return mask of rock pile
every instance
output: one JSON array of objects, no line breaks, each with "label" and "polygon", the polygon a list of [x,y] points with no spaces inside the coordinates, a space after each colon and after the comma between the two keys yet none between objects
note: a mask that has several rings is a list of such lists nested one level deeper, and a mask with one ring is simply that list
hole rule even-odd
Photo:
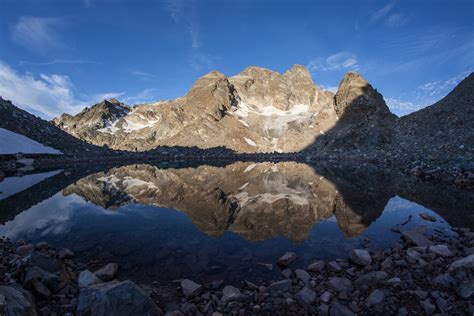
[{"label": "rock pile", "polygon": [[416,229],[405,233],[401,241],[392,247],[383,251],[373,251],[366,249],[356,249],[351,252],[348,260],[338,260],[330,262],[316,261],[304,269],[290,269],[296,254],[286,253],[279,261],[282,271],[282,279],[257,285],[245,279],[239,287],[216,281],[204,284],[187,279],[181,280],[171,297],[160,296],[162,287],[156,282],[140,287],[129,280],[120,281],[116,279],[119,267],[111,262],[93,273],[77,260],[72,251],[65,249],[55,250],[43,243],[33,244],[0,240],[0,268],[3,278],[0,283],[0,315],[162,315],[164,310],[165,315],[277,315],[300,314],[335,315],[369,315],[382,314],[395,315],[428,314],[472,315],[474,311],[474,233],[467,229],[453,229],[454,237],[427,236],[425,229]]}]

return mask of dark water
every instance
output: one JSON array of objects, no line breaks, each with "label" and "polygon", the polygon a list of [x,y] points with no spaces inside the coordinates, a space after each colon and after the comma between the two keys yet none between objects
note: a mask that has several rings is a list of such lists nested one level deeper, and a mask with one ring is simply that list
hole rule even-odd
[{"label": "dark water", "polygon": [[[97,170],[65,170],[8,178],[0,182],[0,234],[16,239],[26,239],[34,242],[45,241],[53,245],[72,249],[83,261],[116,262],[120,264],[122,275],[139,280],[157,280],[163,283],[185,277],[201,281],[220,279],[237,283],[243,279],[254,280],[278,277],[279,270],[275,265],[271,271],[265,264],[273,264],[285,251],[295,251],[298,258],[293,267],[303,267],[317,258],[328,260],[347,257],[348,251],[365,243],[372,248],[383,249],[397,242],[401,234],[390,230],[396,226],[403,230],[426,224],[431,233],[450,236],[450,225],[473,227],[473,192],[455,190],[411,182],[397,175],[361,168],[351,170],[328,167],[317,167],[291,162],[280,163],[236,163],[223,167],[202,166],[165,169],[149,165],[133,165]],[[420,216],[423,212],[436,218],[435,222],[423,220]]]}]

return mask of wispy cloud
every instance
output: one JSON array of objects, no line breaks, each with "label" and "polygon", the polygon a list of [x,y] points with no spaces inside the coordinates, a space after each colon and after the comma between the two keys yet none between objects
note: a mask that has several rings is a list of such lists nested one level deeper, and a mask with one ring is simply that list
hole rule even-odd
[{"label": "wispy cloud", "polygon": [[51,49],[64,46],[56,29],[64,22],[61,18],[53,17],[44,17],[22,16],[12,28],[11,31],[11,36],[14,41],[19,44],[30,50],[44,53],[45,52]]},{"label": "wispy cloud", "polygon": [[350,70],[356,70],[360,69],[356,55],[348,52],[338,52],[338,53],[331,55],[326,58],[318,58],[311,60],[306,67],[312,71],[327,71]]},{"label": "wispy cloud", "polygon": [[115,97],[124,93],[106,93],[98,95],[86,96],[79,98],[74,94],[74,87],[69,77],[65,75],[57,74],[39,74],[37,77],[30,73],[19,73],[6,63],[0,61],[0,95],[5,99],[9,99],[16,105],[22,108],[46,119],[50,119],[65,112],[73,114],[78,112],[86,105],[106,98]]},{"label": "wispy cloud", "polygon": [[390,12],[394,9],[395,5],[395,1],[391,1],[383,7],[376,11],[370,14],[369,18],[369,22],[372,24],[374,24],[378,22],[388,16]]},{"label": "wispy cloud", "polygon": [[131,104],[131,105],[144,103],[148,103],[156,100],[156,98],[155,94],[158,90],[159,89],[151,88],[147,88],[149,89],[145,89],[134,95],[124,98],[124,102],[127,104]]},{"label": "wispy cloud", "polygon": [[188,33],[192,48],[195,49],[199,48],[201,46],[200,39],[198,22],[197,9],[197,5],[195,0],[165,0],[165,7],[168,12],[175,23],[184,23],[188,29]]},{"label": "wispy cloud", "polygon": [[385,98],[385,100],[388,106],[393,113],[399,116],[407,115],[408,114],[418,110],[425,107],[421,105],[417,105],[409,101],[406,101],[402,100],[392,97],[387,97],[389,98]]},{"label": "wispy cloud", "polygon": [[55,60],[40,62],[24,61],[20,61],[19,63],[20,65],[37,66],[46,66],[62,64],[72,64],[70,65],[77,64],[102,64],[102,62],[88,60],[82,59],[53,59]]},{"label": "wispy cloud", "polygon": [[147,72],[136,70],[130,70],[130,73],[135,76],[140,77],[142,79],[146,80],[155,79],[156,77],[156,75]]},{"label": "wispy cloud", "polygon": [[214,69],[216,65],[216,63],[220,58],[217,56],[213,56],[205,53],[199,52],[195,52],[190,56],[189,63],[192,68],[197,71],[200,71]]}]

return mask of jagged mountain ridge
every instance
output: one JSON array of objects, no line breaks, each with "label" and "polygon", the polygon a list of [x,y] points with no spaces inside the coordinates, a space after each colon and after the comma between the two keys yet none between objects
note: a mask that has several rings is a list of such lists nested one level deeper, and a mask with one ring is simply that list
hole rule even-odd
[{"label": "jagged mountain ridge", "polygon": [[[315,85],[308,70],[300,65],[295,65],[283,74],[259,67],[249,67],[234,77],[227,77],[221,73],[214,71],[198,79],[188,93],[183,98],[135,106],[127,114],[104,127],[92,122],[84,124],[84,111],[75,116],[64,115],[53,120],[54,124],[75,136],[100,146],[106,145],[114,149],[146,151],[161,145],[174,146],[197,146],[203,148],[222,146],[241,152],[291,152],[303,150],[314,144],[316,139],[336,126],[340,117],[346,117],[355,105],[362,114],[354,117],[364,117],[364,121],[349,119],[345,124],[347,129],[359,128],[359,140],[353,143],[372,143],[376,147],[381,143],[374,133],[366,132],[361,123],[385,130],[387,117],[392,121],[396,118],[391,114],[382,98],[370,84],[358,74],[348,72],[341,83],[343,90],[339,99],[332,93],[324,90]],[[103,101],[87,110],[97,112],[102,107]],[[360,98],[363,100],[354,105],[347,102]],[[110,117],[100,116],[104,120],[112,121]]]}]

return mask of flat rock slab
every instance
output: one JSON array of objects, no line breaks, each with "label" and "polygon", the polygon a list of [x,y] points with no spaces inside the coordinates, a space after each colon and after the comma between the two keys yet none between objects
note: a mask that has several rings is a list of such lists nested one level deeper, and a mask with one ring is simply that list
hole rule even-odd
[{"label": "flat rock slab", "polygon": [[161,311],[151,299],[146,295],[144,291],[131,281],[127,280],[122,282],[114,281],[94,285],[81,289],[76,312],[78,316],[100,316],[113,315],[117,316],[134,315],[150,315],[148,316],[162,315]]},{"label": "flat rock slab", "polygon": [[200,294],[202,290],[202,285],[199,284],[193,281],[188,279],[183,279],[180,284],[183,292],[183,295],[187,298],[191,298],[196,296]]},{"label": "flat rock slab", "polygon": [[402,237],[406,240],[412,243],[417,246],[426,247],[432,245],[432,243],[424,234],[425,230],[426,232],[426,227],[422,228],[418,228],[414,229],[405,231],[402,232]]}]

